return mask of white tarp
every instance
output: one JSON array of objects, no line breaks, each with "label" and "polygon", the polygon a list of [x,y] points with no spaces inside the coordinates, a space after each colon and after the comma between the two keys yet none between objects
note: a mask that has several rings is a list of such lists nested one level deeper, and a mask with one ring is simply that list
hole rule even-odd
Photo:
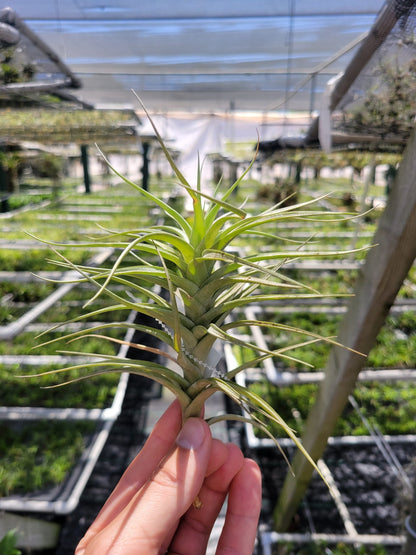
[{"label": "white tarp", "polygon": [[336,59],[302,88],[288,103],[284,101],[308,75],[312,76],[317,68],[370,28],[384,0],[352,0],[345,2],[326,0],[249,0],[233,0],[177,1],[163,0],[152,2],[101,0],[13,0],[12,7],[31,29],[46,42],[83,82],[83,88],[77,94],[84,101],[100,106],[135,105],[130,89],[137,91],[150,109],[164,113],[175,110],[205,113],[244,110],[270,111],[279,105],[281,110],[307,110],[319,107],[319,96],[328,80],[344,69],[352,54],[352,50]]},{"label": "white tarp", "polygon": [[[214,153],[226,153],[226,143],[230,141],[251,143],[252,147],[246,148],[247,156],[245,162],[248,163],[253,155],[257,140],[270,140],[283,135],[299,135],[308,125],[308,120],[302,117],[292,117],[287,119],[279,117],[262,118],[257,114],[238,113],[231,115],[214,115],[193,117],[189,114],[179,114],[168,116],[152,115],[153,120],[168,147],[179,151],[178,165],[184,175],[192,185],[196,184],[199,157],[201,164],[205,161],[207,156]],[[143,126],[139,129],[142,135],[152,134],[152,128],[145,116],[141,115]],[[212,179],[212,163],[206,163],[203,167],[203,182]]]}]

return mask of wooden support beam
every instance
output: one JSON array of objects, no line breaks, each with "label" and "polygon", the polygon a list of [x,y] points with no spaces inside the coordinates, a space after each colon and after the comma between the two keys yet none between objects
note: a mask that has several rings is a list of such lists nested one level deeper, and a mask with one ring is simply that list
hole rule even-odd
[{"label": "wooden support beam", "polygon": [[[413,6],[415,2],[414,0],[407,0],[407,2],[397,2],[399,1],[386,2],[373,25],[367,37],[361,44],[342,76],[337,83],[331,95],[329,109],[331,113],[338,105],[371,58],[387,37],[397,22],[399,18],[409,12]],[[319,116],[312,123],[305,138],[306,145],[318,141]]]},{"label": "wooden support beam", "polygon": [[[374,242],[376,246],[369,251],[364,266],[359,272],[355,293],[351,300],[347,314],[341,324],[338,337],[340,343],[367,355],[371,349],[400,288],[416,256],[416,129],[407,145],[394,186],[389,197],[387,205],[380,219]],[[359,373],[366,361],[364,357],[342,348],[333,348],[330,354],[324,378],[315,403],[308,417],[303,437],[303,445],[315,461],[321,458],[329,438],[355,384]],[[299,451],[294,457],[293,466],[295,477],[288,473],[274,513],[275,529],[281,532],[287,529],[307,488],[313,472],[311,465]]]}]

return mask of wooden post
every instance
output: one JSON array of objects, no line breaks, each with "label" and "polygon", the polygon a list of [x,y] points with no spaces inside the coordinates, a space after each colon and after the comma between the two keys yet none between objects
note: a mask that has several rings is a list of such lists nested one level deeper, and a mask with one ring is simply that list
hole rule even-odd
[{"label": "wooden post", "polygon": [[[416,256],[416,129],[408,142],[395,183],[388,199],[388,203],[380,219],[373,243],[377,245],[369,251],[364,267],[359,274],[354,296],[351,300],[347,314],[341,324],[338,337],[340,343],[367,355],[371,349],[400,288]],[[319,390],[316,401],[308,417],[303,436],[303,444],[315,462],[322,456],[328,439],[333,432],[335,425],[347,402],[349,394],[353,391],[358,374],[365,363],[365,358],[346,349],[333,348],[330,354],[324,379]],[[287,529],[307,488],[314,469],[301,453],[297,452],[293,461],[294,477],[288,473],[274,512],[275,530],[282,531]]]},{"label": "wooden post", "polygon": [[[355,80],[373,55],[389,35],[399,18],[409,13],[413,6],[416,0],[409,0],[406,2],[401,2],[396,0],[384,4],[367,36],[364,40],[339,80],[337,82],[331,95],[329,109],[331,113],[335,109],[346,94]],[[319,126],[319,116],[312,121],[305,138],[305,144],[313,143],[318,140]]]}]

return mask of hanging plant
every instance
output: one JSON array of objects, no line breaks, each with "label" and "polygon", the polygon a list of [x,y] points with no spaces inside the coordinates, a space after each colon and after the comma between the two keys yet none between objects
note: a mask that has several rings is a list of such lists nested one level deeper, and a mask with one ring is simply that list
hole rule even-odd
[{"label": "hanging plant", "polygon": [[361,104],[343,113],[342,126],[348,131],[377,134],[383,137],[396,136],[403,137],[404,144],[414,127],[416,112],[416,104],[414,92],[416,84],[416,62],[413,58],[408,62],[400,65],[398,60],[383,59],[376,68],[377,72],[375,73],[372,85],[366,92]]},{"label": "hanging plant", "polygon": [[26,82],[32,80],[36,72],[36,68],[32,63],[24,61],[21,54],[17,51],[15,45],[1,50],[0,55],[0,83],[5,85]]},{"label": "hanging plant", "polygon": [[[207,418],[209,424],[228,419],[253,422],[270,436],[267,425],[253,414],[261,414],[265,421],[272,421],[280,425],[313,465],[314,464],[293,431],[261,397],[236,383],[233,378],[246,368],[255,366],[268,357],[278,356],[291,360],[290,349],[321,341],[338,344],[334,339],[286,325],[264,321],[248,320],[238,316],[244,308],[253,303],[299,298],[321,297],[319,292],[284,275],[281,270],[289,259],[329,255],[318,251],[268,252],[243,257],[232,250],[234,242],[243,236],[272,237],[264,228],[271,223],[294,220],[349,217],[312,209],[309,202],[284,207],[277,205],[253,215],[229,202],[230,196],[250,170],[254,161],[237,181],[223,192],[221,182],[211,196],[202,191],[199,169],[196,187],[191,186],[178,168],[153,123],[150,119],[162,149],[184,192],[192,201],[193,211],[188,218],[161,199],[124,177],[109,164],[114,173],[162,210],[167,223],[129,230],[108,232],[108,236],[84,246],[113,247],[121,252],[111,268],[98,268],[73,263],[62,255],[56,263],[69,270],[76,270],[80,276],[77,282],[94,284],[96,291],[86,307],[102,294],[112,299],[112,305],[97,311],[88,311],[73,320],[78,322],[108,312],[128,309],[151,318],[154,324],[118,323],[96,325],[65,336],[71,342],[90,336],[118,343],[124,342],[105,335],[105,329],[117,327],[124,329],[133,328],[155,337],[165,347],[153,347],[129,342],[128,347],[154,353],[166,360],[168,364],[108,355],[98,355],[100,360],[55,371],[64,372],[74,369],[85,370],[85,376],[76,380],[110,372],[128,372],[152,378],[174,393],[181,405],[184,420],[192,416],[199,416],[206,400],[217,391],[223,392],[253,416],[246,418],[233,413]],[[235,331],[247,326],[258,326],[299,333],[299,343],[272,351],[242,340]],[[225,372],[213,364],[210,357],[215,345],[225,342],[253,349],[256,353],[253,359]],[[337,257],[352,251],[331,253]],[[133,265],[125,265],[131,257],[135,261]],[[53,248],[62,247],[69,245],[52,244]],[[81,353],[96,358],[97,354]]]}]

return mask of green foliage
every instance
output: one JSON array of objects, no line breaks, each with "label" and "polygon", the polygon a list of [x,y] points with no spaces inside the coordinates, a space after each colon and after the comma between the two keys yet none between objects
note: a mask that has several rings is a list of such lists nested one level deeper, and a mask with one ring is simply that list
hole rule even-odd
[{"label": "green foliage", "polygon": [[[70,143],[91,144],[95,141],[105,142],[109,141],[113,144],[127,143],[136,145],[137,137],[134,130],[138,123],[132,111],[116,110],[70,110],[67,106],[60,110],[54,109],[53,105],[57,100],[51,95],[46,95],[38,99],[40,104],[44,99],[44,105],[51,105],[51,109],[40,108],[35,110],[31,108],[10,110],[6,109],[0,110],[0,116],[2,123],[2,136],[12,140],[35,140],[45,144]],[[0,64],[0,82],[6,78],[11,79],[18,78],[14,70],[5,65],[6,73],[2,73]]]},{"label": "green foliage", "polygon": [[[44,338],[51,339],[56,343],[45,345],[41,350],[35,349],[38,342],[38,332],[22,332],[14,339],[11,345],[7,343],[0,344],[0,354],[32,354],[51,355],[68,348],[68,344],[65,338],[64,332],[50,333]],[[106,354],[115,354],[116,350],[116,344],[112,341],[104,341],[96,337],[86,337],[79,342],[82,347],[83,352],[87,353]],[[106,330],[106,336],[110,339],[119,340],[123,339],[123,330],[117,329],[114,322],[114,326]],[[62,341],[59,341],[59,337],[63,337]]]},{"label": "green foliage", "polygon": [[35,73],[35,68],[31,63],[25,62],[20,52],[16,55],[17,50],[15,46],[10,46],[6,48],[2,48],[0,55],[0,83],[7,85],[7,84],[30,81]]},{"label": "green foliage", "polygon": [[0,66],[0,79],[2,83],[7,84],[19,82],[20,78],[20,76],[18,70],[11,65],[6,63],[2,63]]},{"label": "green foliage", "polygon": [[35,491],[61,483],[82,452],[86,445],[86,439],[92,432],[95,425],[89,422],[73,422],[69,424],[65,422],[55,421],[43,421],[35,423],[20,423],[12,424],[0,423],[0,496],[6,496]]},{"label": "green foliage", "polygon": [[17,534],[16,530],[9,530],[5,535],[0,541],[0,555],[21,555],[21,551],[16,548],[17,540]]},{"label": "green foliage", "polygon": [[259,187],[257,191],[257,200],[261,202],[267,201],[271,204],[281,203],[282,206],[286,206],[298,203],[299,190],[299,186],[289,181],[277,181],[273,184],[266,184]]},{"label": "green foliage", "polygon": [[0,298],[6,296],[7,296],[7,303],[32,303],[37,302],[52,292],[55,286],[44,282],[29,282],[25,283],[7,282],[0,282]]},{"label": "green foliage", "polygon": [[22,159],[21,155],[17,152],[13,151],[10,152],[1,150],[0,153],[0,163],[4,169],[9,170],[17,170],[22,163]]},{"label": "green foliage", "polygon": [[[265,380],[264,381],[254,382],[249,385],[249,389],[262,398],[273,407],[280,415],[285,422],[300,435],[302,431],[302,421],[305,421],[310,409],[313,405],[318,387],[314,384],[295,385],[284,387],[277,387]],[[280,438],[285,436],[280,426],[273,425],[273,423],[269,425],[269,429],[274,437]],[[265,437],[265,434],[258,428],[255,433],[260,437]],[[263,420],[260,414],[259,419]]]},{"label": "green foliage", "polygon": [[[35,249],[26,249],[22,250],[14,249],[0,249],[0,267],[2,271],[27,271],[38,272],[46,269],[52,271],[57,269],[52,262],[49,264],[48,260],[51,255],[51,251],[44,248],[39,248]],[[68,255],[70,254],[71,258],[79,263],[86,260],[90,253],[84,249],[85,250],[71,248],[63,251]]]},{"label": "green foliage", "polygon": [[[379,333],[374,346],[368,356],[367,366],[381,368],[387,367],[406,368],[413,367],[416,363],[416,318],[414,313],[410,311],[397,316],[389,316]],[[296,329],[311,333],[318,328],[323,336],[330,337],[336,335],[341,318],[341,316],[331,315],[322,312],[298,312],[279,314],[278,308],[273,310],[266,310],[261,317],[282,326],[292,325]],[[331,344],[322,340],[307,346],[299,346],[288,351],[294,360],[285,360],[285,369],[307,370],[306,365],[321,370],[325,367]],[[275,350],[286,348],[294,344],[294,332],[280,330],[277,328],[268,330],[268,340],[270,349]],[[311,285],[319,285],[312,280]],[[249,360],[245,355],[243,362]],[[300,332],[295,335],[301,337]],[[322,289],[326,290],[326,284]]]},{"label": "green foliage", "polygon": [[41,203],[43,201],[52,199],[52,195],[47,193],[40,193],[38,194],[15,194],[11,195],[8,199],[8,207],[9,211],[16,210],[23,207],[28,205],[32,205],[37,203]]},{"label": "green foliage", "polygon": [[[354,397],[358,403],[361,413],[368,419],[370,423],[378,428],[382,434],[399,435],[416,433],[416,423],[415,419],[416,409],[416,390],[405,382],[383,383],[371,382],[373,383],[359,382],[354,393]],[[338,425],[338,434],[368,435],[368,432],[361,422],[359,415],[349,406],[344,412],[343,418]]]},{"label": "green foliage", "polygon": [[[289,352],[292,359],[285,361],[286,368],[307,370],[307,367],[314,369],[322,369],[325,365],[331,345],[328,341],[318,341],[311,344],[295,346],[293,338],[293,332],[286,331],[286,333],[279,332],[278,326],[275,330],[270,330],[270,348],[276,350],[284,348],[286,349],[293,345]],[[339,316],[331,317],[324,313],[302,312],[297,312],[290,314],[279,314],[277,310],[273,312],[269,311],[265,313],[266,318],[280,326],[285,326],[292,325],[294,329],[302,330],[305,334],[304,339],[311,333],[318,329],[323,336],[328,337],[332,337],[336,336],[338,327],[340,320]]]},{"label": "green foliage", "polygon": [[[353,396],[358,405],[362,415],[383,434],[392,435],[416,434],[416,422],[414,416],[416,412],[416,391],[404,382],[387,383],[379,382],[359,382],[356,387]],[[309,412],[315,401],[318,385],[314,384],[295,385],[280,387],[275,386],[266,381],[250,383],[250,389],[274,407],[289,426],[296,430],[299,435],[302,431],[302,423],[306,421]],[[345,408],[342,415],[338,421],[333,435],[337,436],[352,435],[369,435],[369,432],[360,415],[349,403]],[[283,437],[281,428],[272,424],[269,430],[277,437]],[[256,434],[260,437],[265,437],[261,430],[257,430]]]},{"label": "green foliage", "polygon": [[[105,408],[110,406],[116,392],[119,379],[118,374],[106,374],[96,376],[86,383],[78,380],[84,373],[79,369],[75,369],[63,375],[58,373],[60,367],[56,365],[43,366],[32,368],[25,368],[0,365],[0,381],[2,385],[0,389],[0,406],[38,406],[50,408],[54,407],[95,408]],[[48,389],[48,387],[67,381],[68,379],[75,380],[72,384],[60,389]],[[29,375],[24,380],[20,377],[23,371]],[[40,372],[45,374],[40,377],[29,377]]]},{"label": "green foliage", "polygon": [[413,311],[406,311],[399,315],[396,319],[390,318],[388,320],[389,325],[393,325],[404,333],[408,334],[408,335],[412,334],[416,334],[416,313]]},{"label": "green foliage", "polygon": [[6,325],[13,321],[13,315],[10,311],[8,307],[0,305],[0,325]]},{"label": "green foliage", "polygon": [[413,367],[416,363],[416,319],[413,312],[407,312],[398,317],[389,316],[386,321],[377,338],[375,345],[369,354],[368,361],[368,365],[376,367]]},{"label": "green foliage", "polygon": [[34,175],[43,178],[58,178],[62,170],[63,164],[63,159],[60,157],[50,153],[43,153],[36,158],[31,160],[31,165]]},{"label": "green foliage", "polygon": [[408,137],[409,133],[413,129],[416,112],[416,103],[414,93],[416,84],[415,63],[414,58],[400,66],[398,60],[387,60],[383,59],[379,65],[377,78],[372,88],[368,90],[361,106],[344,115],[343,127],[357,131],[365,130],[365,133],[372,133],[385,135],[400,135],[404,138]]}]

